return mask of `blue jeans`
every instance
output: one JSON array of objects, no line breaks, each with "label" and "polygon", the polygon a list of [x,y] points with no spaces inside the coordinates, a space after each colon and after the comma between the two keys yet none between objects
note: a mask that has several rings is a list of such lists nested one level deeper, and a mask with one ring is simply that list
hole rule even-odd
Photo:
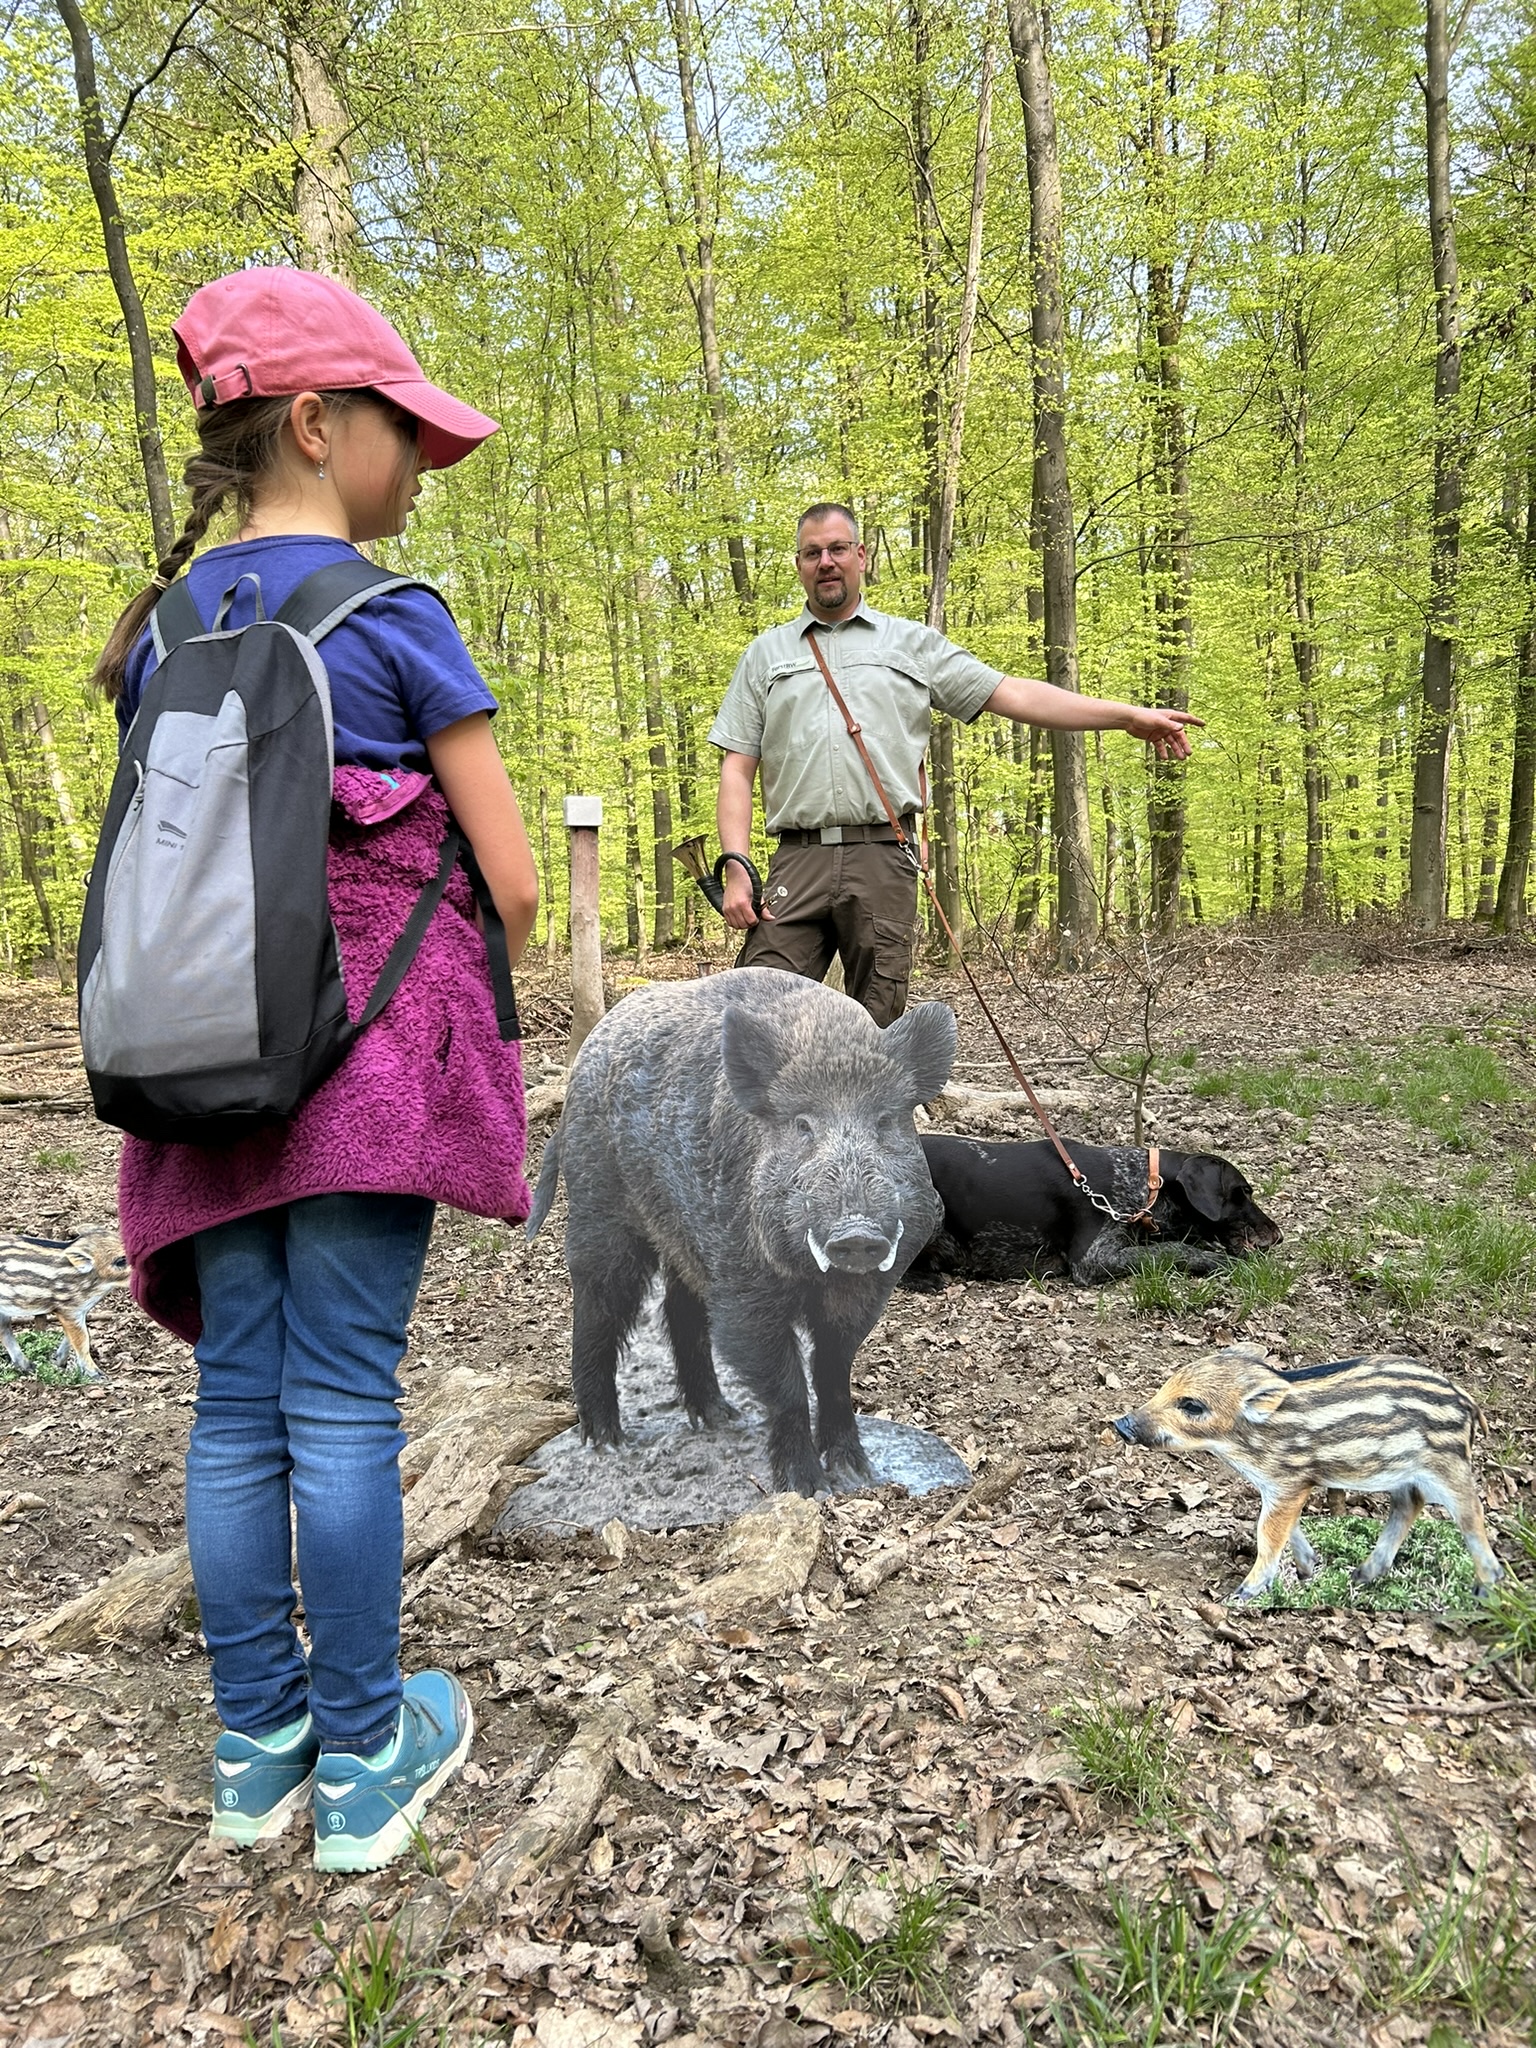
[{"label": "blue jeans", "polygon": [[[397,1371],[431,1233],[435,1204],[414,1196],[339,1194],[304,1199],[196,1234],[193,1241],[205,1329],[196,1347],[200,1380],[186,1468],[186,1521],[202,1628],[212,1659],[215,1702],[224,1726],[261,1737],[310,1710],[324,1749],[371,1754],[392,1738],[400,1704],[399,1637],[403,1542]],[[293,1534],[311,1653],[307,1661],[294,1626]]]}]

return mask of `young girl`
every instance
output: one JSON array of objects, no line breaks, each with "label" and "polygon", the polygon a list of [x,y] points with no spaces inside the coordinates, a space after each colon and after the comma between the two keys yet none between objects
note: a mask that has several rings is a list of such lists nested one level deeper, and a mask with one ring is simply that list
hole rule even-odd
[{"label": "young girl", "polygon": [[[199,1389],[187,1461],[187,1532],[222,1732],[214,1751],[213,1835],[244,1845],[274,1837],[313,1797],[317,1866],[332,1870],[377,1869],[407,1845],[426,1805],[466,1757],[473,1724],[458,1680],[434,1671],[402,1680],[398,1661],[403,1547],[397,1374],[438,1200],[512,1222],[528,1213],[519,1050],[499,1038],[485,952],[463,871],[458,872],[399,991],[338,1068],[287,1123],[221,1148],[125,1140],[120,1217],[141,1306],[196,1347]],[[127,730],[156,657],[147,621],[162,591],[180,572],[206,625],[232,589],[231,628],[275,611],[309,573],[404,528],[424,470],[458,462],[497,424],[426,381],[409,349],[382,316],[330,278],[289,269],[254,269],[200,289],[176,325],[179,365],[197,408],[200,451],[186,467],[192,513],[152,584],[121,617],[96,671]],[[331,903],[354,1017],[437,860],[450,807],[478,859],[516,961],[534,924],[538,886],[526,832],[489,726],[496,705],[442,604],[416,588],[373,598],[322,642],[334,713],[336,814],[329,861]],[[235,540],[192,557],[214,516],[231,501],[240,523]],[[294,1629],[294,1542],[310,1653]]]}]

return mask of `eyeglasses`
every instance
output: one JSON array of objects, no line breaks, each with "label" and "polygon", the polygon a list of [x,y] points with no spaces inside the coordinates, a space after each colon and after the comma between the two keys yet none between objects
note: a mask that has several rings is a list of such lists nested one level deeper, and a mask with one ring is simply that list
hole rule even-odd
[{"label": "eyeglasses", "polygon": [[855,550],[855,544],[839,543],[820,547],[803,547],[798,550],[798,559],[803,563],[810,565],[817,563],[823,556],[830,557],[834,563],[840,564],[846,561]]}]

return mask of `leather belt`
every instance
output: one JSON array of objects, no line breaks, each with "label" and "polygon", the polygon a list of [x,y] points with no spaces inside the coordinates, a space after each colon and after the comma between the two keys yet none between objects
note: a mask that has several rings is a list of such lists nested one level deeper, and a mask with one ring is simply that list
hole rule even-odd
[{"label": "leather belt", "polygon": [[[840,824],[818,829],[791,829],[780,832],[777,836],[780,844],[786,846],[827,845],[833,846],[850,843],[898,843],[901,837],[897,830],[888,824]],[[902,821],[906,836],[910,839],[915,828],[915,817],[910,815]]]}]

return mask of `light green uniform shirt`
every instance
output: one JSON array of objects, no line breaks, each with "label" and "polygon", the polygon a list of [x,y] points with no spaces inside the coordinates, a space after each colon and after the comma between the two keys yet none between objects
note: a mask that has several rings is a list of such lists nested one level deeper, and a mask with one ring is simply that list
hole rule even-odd
[{"label": "light green uniform shirt", "polygon": [[1004,677],[926,624],[887,615],[862,602],[850,618],[830,625],[817,621],[806,607],[798,619],[767,629],[750,643],[738,665],[708,739],[722,749],[760,759],[767,830],[772,833],[887,821],[882,807],[805,637],[812,626],[898,817],[920,809],[919,767],[929,741],[932,706],[966,723],[974,720]]}]

